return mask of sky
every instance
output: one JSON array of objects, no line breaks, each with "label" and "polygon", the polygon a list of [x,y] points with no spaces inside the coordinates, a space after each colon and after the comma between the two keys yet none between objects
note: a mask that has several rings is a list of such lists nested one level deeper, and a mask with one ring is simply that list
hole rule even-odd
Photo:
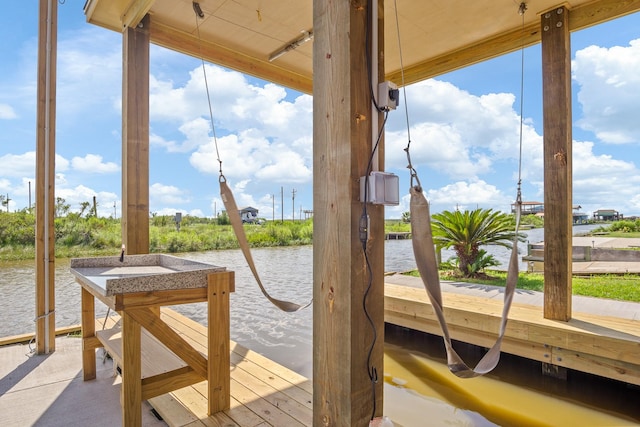
[{"label": "sky", "polygon": [[[516,52],[403,88],[400,109],[390,112],[386,128],[385,169],[400,176],[400,205],[385,207],[385,218],[398,218],[409,209],[409,180],[405,150],[410,134],[412,160],[433,211],[486,208],[509,212],[516,195],[519,165],[521,53]],[[626,217],[640,213],[640,16],[635,14],[572,34],[573,204],[589,215],[599,209],[615,209]],[[207,63],[205,67],[211,96],[216,136],[224,173],[239,205],[256,207],[264,219],[299,218],[303,210],[312,210],[312,96]],[[59,4],[57,82],[56,194],[76,211],[96,197],[99,215],[121,217],[121,123],[122,35],[84,22],[83,0],[67,0]],[[157,215],[188,215],[211,217],[223,210],[218,187],[218,167],[201,60],[152,45],[150,75],[150,213]],[[0,193],[9,198],[9,211],[25,209],[35,200],[35,133],[38,0],[4,2],[0,22],[0,144]],[[522,149],[522,196],[524,201],[544,201],[542,145],[542,91],[540,45],[525,49]]]}]

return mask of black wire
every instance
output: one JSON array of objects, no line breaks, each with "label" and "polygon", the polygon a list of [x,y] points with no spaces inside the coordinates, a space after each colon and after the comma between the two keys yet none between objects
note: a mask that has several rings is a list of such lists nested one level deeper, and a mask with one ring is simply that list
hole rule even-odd
[{"label": "black wire", "polygon": [[[369,158],[365,175],[363,208],[360,225],[361,241],[368,277],[368,281],[367,286],[363,295],[362,306],[365,316],[370,325],[372,332],[372,339],[368,350],[366,363],[368,376],[371,382],[372,406],[371,421],[375,418],[377,406],[376,399],[376,385],[378,382],[378,370],[372,362],[373,353],[378,339],[378,332],[375,324],[368,310],[367,305],[368,297],[373,285],[373,272],[367,249],[368,233],[368,216],[369,190],[369,181],[373,166],[373,160],[382,138],[388,117],[389,112],[388,108],[382,108],[378,105],[374,91],[372,79],[371,36],[372,28],[372,8],[368,5],[367,10],[366,39],[365,44],[366,58],[369,82],[369,88],[371,101],[376,110],[385,114]],[[376,116],[371,119],[376,120]],[[363,227],[366,228],[363,232]]]}]

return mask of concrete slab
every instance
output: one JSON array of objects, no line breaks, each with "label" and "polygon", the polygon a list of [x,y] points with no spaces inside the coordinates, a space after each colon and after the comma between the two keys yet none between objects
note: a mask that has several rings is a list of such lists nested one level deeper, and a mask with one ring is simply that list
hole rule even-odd
[{"label": "concrete slab", "polygon": [[[82,381],[81,355],[82,343],[79,338],[67,337],[58,337],[56,341],[56,351],[49,355],[36,355],[31,353],[29,345],[16,345],[0,347],[0,426],[116,426],[121,425],[120,388],[120,377],[113,374],[112,362],[109,358],[103,363],[98,351],[97,360],[97,380]],[[143,426],[167,426],[152,414],[150,405],[144,401],[142,410]]]}]

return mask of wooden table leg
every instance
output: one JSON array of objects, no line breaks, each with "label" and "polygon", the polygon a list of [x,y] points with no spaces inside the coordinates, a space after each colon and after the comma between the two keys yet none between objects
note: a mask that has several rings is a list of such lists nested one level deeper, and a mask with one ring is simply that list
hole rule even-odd
[{"label": "wooden table leg", "polygon": [[234,288],[234,272],[221,272],[208,275],[208,415],[230,408],[230,328],[229,295]]},{"label": "wooden table leg", "polygon": [[93,295],[82,287],[81,289],[81,330],[83,341],[82,361],[83,375],[83,381],[91,380],[96,378],[96,357],[95,346],[88,345],[88,339],[95,336],[95,300]]},{"label": "wooden table leg", "polygon": [[122,318],[122,398],[123,426],[132,427],[136,427],[141,426],[141,398],[142,394],[141,389],[141,329],[140,324],[127,314],[126,310],[121,312]]}]

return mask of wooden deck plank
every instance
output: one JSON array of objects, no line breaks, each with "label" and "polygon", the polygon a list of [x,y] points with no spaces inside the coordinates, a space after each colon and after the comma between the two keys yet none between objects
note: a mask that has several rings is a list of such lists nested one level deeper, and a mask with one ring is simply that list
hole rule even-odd
[{"label": "wooden deck plank", "polygon": [[168,393],[148,400],[149,402],[156,410],[163,419],[171,420],[172,422],[171,426],[176,427],[180,427],[188,425],[195,427],[196,426],[205,426],[202,422],[186,407],[170,393]]},{"label": "wooden deck plank", "polygon": [[[231,361],[233,367],[243,361],[251,363],[244,365],[244,369],[250,371],[256,376],[263,378],[268,378],[275,388],[279,390],[288,390],[288,395],[301,403],[306,404],[308,398],[312,391],[312,385],[311,381],[299,374],[286,368],[267,358],[232,341],[231,346]],[[162,314],[163,320],[190,338],[189,343],[202,351],[206,349],[204,345],[206,338],[206,327],[173,311],[166,310]]]},{"label": "wooden deck plank", "polygon": [[[635,384],[640,386],[640,321],[582,313],[575,313],[569,322],[545,319],[541,307],[514,303],[510,311],[506,334],[502,347],[503,351],[524,357]],[[445,314],[452,338],[458,340],[485,347],[492,345],[497,335],[503,302],[499,300],[459,294],[445,293],[443,299]],[[385,284],[385,318],[387,322],[438,335],[442,334],[424,289],[389,284]]]},{"label": "wooden deck plank", "polygon": [[[231,404],[229,409],[207,417],[207,383],[204,381],[149,400],[169,425],[174,426],[248,426],[254,427],[265,426],[295,426],[312,425],[312,400],[310,391],[312,386],[309,380],[232,341],[231,342]],[[170,309],[162,309],[161,317],[169,325],[186,341],[200,352],[205,353],[207,341],[207,328],[200,324]]]}]

